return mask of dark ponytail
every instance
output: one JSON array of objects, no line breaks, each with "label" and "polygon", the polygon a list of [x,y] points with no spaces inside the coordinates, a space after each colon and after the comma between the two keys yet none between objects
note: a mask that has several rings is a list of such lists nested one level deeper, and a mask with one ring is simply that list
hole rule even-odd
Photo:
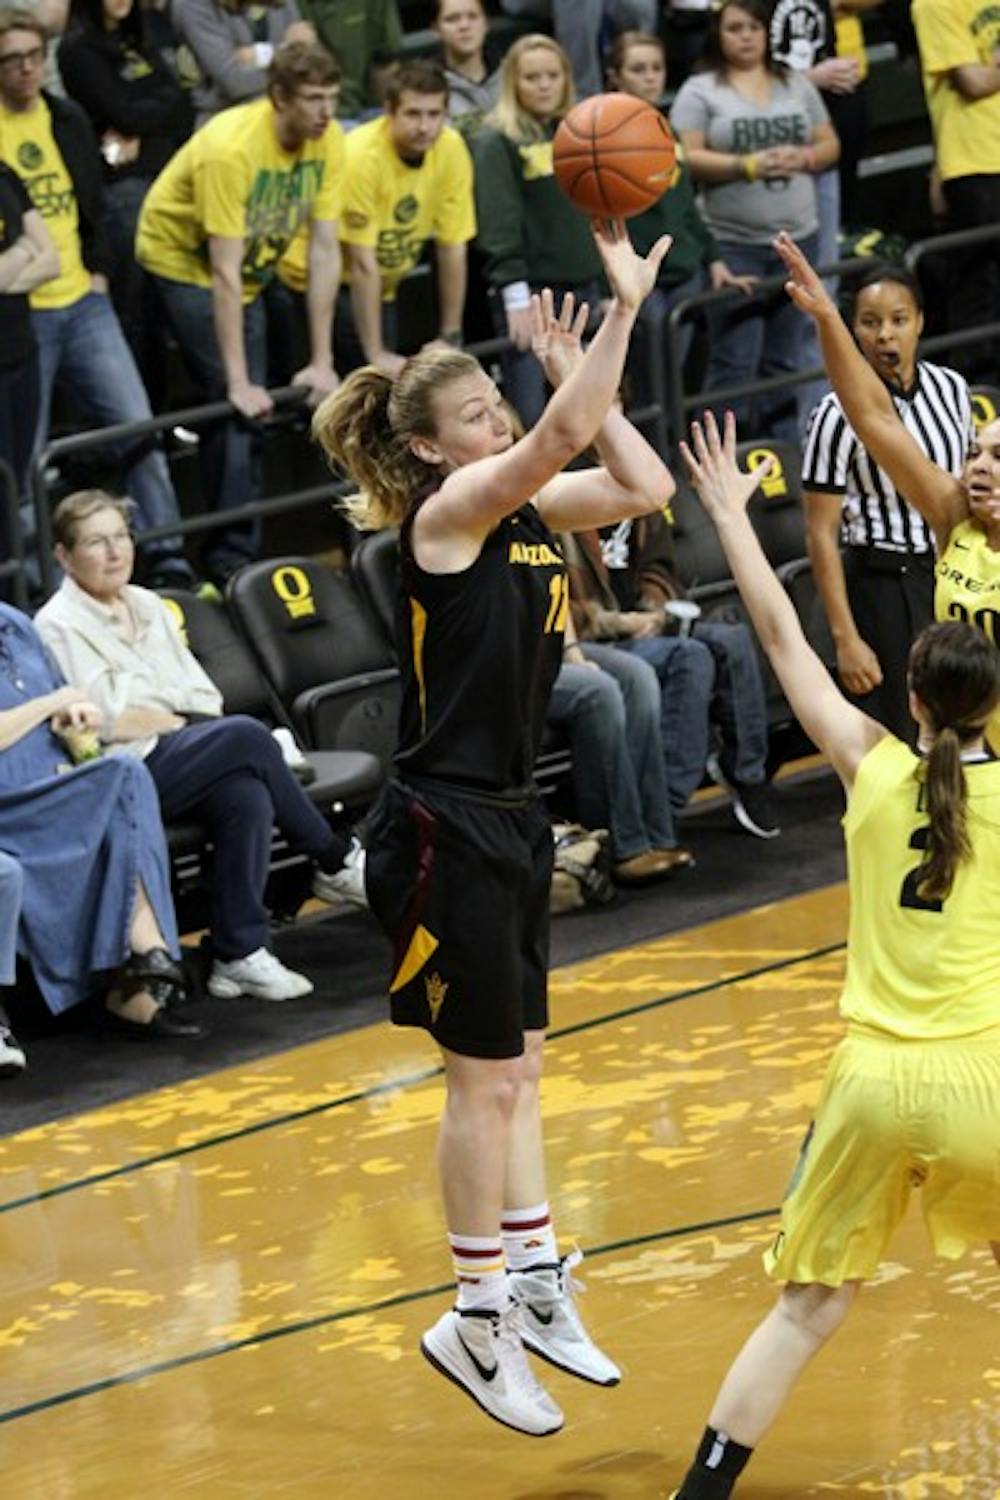
[{"label": "dark ponytail", "polygon": [[915,641],[910,654],[910,686],[929,716],[935,738],[923,770],[930,829],[927,847],[918,873],[917,890],[921,899],[941,901],[950,893],[959,865],[972,855],[967,825],[967,789],[961,754],[964,746],[981,736],[987,721],[1000,702],[1000,651],[981,631],[965,623],[951,622],[931,625]]}]

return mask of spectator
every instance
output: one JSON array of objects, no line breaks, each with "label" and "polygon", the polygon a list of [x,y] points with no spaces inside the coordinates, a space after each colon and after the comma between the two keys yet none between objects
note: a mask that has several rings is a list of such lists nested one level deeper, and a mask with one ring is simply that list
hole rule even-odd
[{"label": "spectator", "polygon": [[162,369],[162,342],[150,308],[149,285],[136,260],[134,242],[140,207],[150,184],[191,131],[189,101],[147,36],[146,19],[149,13],[130,0],[71,0],[69,26],[59,45],[58,63],[67,94],[85,110],[99,142],[104,162],[105,227],[110,247],[109,291],[148,388],[155,390],[158,371]]},{"label": "spectator", "polygon": [[564,294],[572,291],[578,305],[587,301],[592,314],[598,305],[600,264],[587,221],[558,188],[552,167],[552,141],[559,123],[575,100],[567,55],[551,38],[531,33],[515,42],[502,61],[500,101],[474,140],[479,248],[484,252],[486,277],[494,294],[493,313],[498,334],[506,333],[516,346],[503,360],[505,394],[528,429],[534,425],[545,404],[545,380],[530,348],[532,293],[551,286],[558,307]]},{"label": "spectator", "polygon": [[881,7],[886,0],[831,0],[837,58],[842,61],[854,61],[857,65],[857,83],[852,90],[831,90],[824,95],[841,145],[841,154],[839,163],[840,217],[842,226],[856,225],[858,221],[858,167],[868,144],[869,130],[868,96],[869,88],[869,69],[862,15]]},{"label": "spectator", "polygon": [[6,165],[0,162],[0,459],[11,466],[18,494],[22,493],[39,414],[39,381],[37,347],[32,325],[28,293],[58,274],[59,262],[53,241],[18,175]]},{"label": "spectator", "polygon": [[[422,61],[407,63],[388,83],[385,114],[352,130],[347,137],[341,236],[349,289],[338,311],[338,364],[344,372],[366,363],[396,375],[404,362],[396,347],[395,299],[400,280],[420,262],[428,240],[434,240],[438,284],[439,344],[460,345],[467,280],[467,244],[475,232],[471,159],[459,133],[447,125],[447,85],[439,65]],[[307,284],[301,240],[297,240],[282,264],[283,281],[294,291],[303,292]]]},{"label": "spectator", "polygon": [[[906,742],[913,736],[906,668],[912,641],[934,618],[935,554],[933,533],[920,514],[898,495],[892,481],[862,445],[845,415],[838,396],[829,392],[813,413],[804,453],[803,474],[808,542],[813,572],[833,637],[840,681],[853,702]],[[904,427],[926,456],[948,474],[960,475],[973,434],[970,396],[965,381],[953,371],[916,359],[923,323],[922,298],[916,278],[902,268],[874,265],[854,285],[850,321],[858,347],[887,388]]]},{"label": "spectator", "polygon": [[547,719],[567,733],[571,748],[575,814],[587,828],[608,828],[614,881],[622,886],[641,885],[664,877],[695,862],[689,850],[678,846],[669,797],[660,731],[660,691],[656,673],[646,662],[605,645],[578,641],[568,620],[562,663],[554,684]]},{"label": "spectator", "polygon": [[[674,571],[665,516],[654,514],[601,531],[578,532],[572,540],[571,602],[580,639],[607,640],[651,663],[660,681],[662,750],[672,806],[679,812],[708,772],[730,795],[736,820],[744,830],[765,840],[780,834],[766,778],[767,724],[764,690],[754,638],[743,624],[696,621],[689,635],[673,632],[664,606],[684,593]],[[711,735],[718,736],[718,751],[711,748]]]},{"label": "spectator", "polygon": [[[23,896],[23,876],[19,862],[0,851],[0,987],[8,988],[14,985],[16,978],[17,935]],[[6,1010],[0,1005],[0,1078],[15,1076],[24,1071],[26,1060],[24,1051],[13,1034]]]},{"label": "spectator", "polygon": [[[223,512],[253,500],[259,491],[254,438],[246,422],[269,414],[273,403],[265,388],[267,355],[264,307],[259,294],[273,276],[277,262],[301,225],[309,278],[307,305],[311,361],[291,377],[318,396],[332,389],[337,380],[331,363],[332,315],[341,271],[336,229],[343,172],[343,133],[333,118],[339,73],[334,58],[316,43],[296,43],[280,48],[271,65],[268,97],[230,109],[198,131],[169,163],[150,189],[141,211],[136,248],[140,262],[150,272],[192,375],[208,401],[229,399],[242,420],[222,422],[203,432],[200,450],[204,504]],[[235,522],[212,532],[205,551],[207,571],[220,582],[258,552],[259,522]]]},{"label": "spectator", "polygon": [[216,113],[232,105],[263,97],[269,88],[269,67],[278,48],[290,43],[315,43],[316,35],[312,25],[302,19],[295,0],[183,0],[173,0],[173,19],[181,44],[177,53],[181,80],[190,88],[196,113],[196,126],[201,126]]},{"label": "spectator", "polygon": [[[4,10],[0,12],[0,158],[15,166],[37,211],[44,217],[60,256],[60,273],[31,293],[32,320],[39,351],[39,418],[32,450],[39,453],[47,441],[52,390],[58,377],[68,385],[74,399],[101,424],[147,421],[152,415],[144,386],[107,294],[110,259],[104,225],[100,154],[85,115],[75,103],[48,95],[41,86],[45,39],[35,19],[26,11]],[[124,454],[125,479],[145,529],[177,522],[178,506],[163,453],[144,441]],[[184,557],[179,536],[166,536],[144,546],[144,564],[156,578],[183,586],[194,583],[193,571]]]},{"label": "spectator", "polygon": [[332,832],[286,765],[276,741],[259,721],[239,715],[222,718],[222,696],[181,640],[172,615],[155,593],[130,585],[132,550],[126,505],[99,491],[85,491],[64,500],[55,512],[56,557],[65,575],[60,589],[36,616],[40,634],[69,679],[98,704],[105,718],[102,732],[112,755],[143,760],[157,788],[164,820],[190,815],[207,825],[214,850],[211,929],[215,963],[207,985],[212,995],[235,998],[242,993],[277,1002],[311,993],[311,980],[286,968],[270,949],[268,915],[263,903],[273,827],[278,826],[291,844],[316,862],[313,893],[325,901],[344,895],[343,863],[347,841]]},{"label": "spectator", "polygon": [[[914,0],[912,11],[935,142],[937,168],[952,227],[961,230],[1000,226],[1000,39],[994,11],[970,0]],[[948,327],[954,331],[981,327],[1000,319],[1000,237],[953,252]],[[955,360],[970,379],[996,379],[1000,341],[982,341],[961,348]]]},{"label": "spectator", "polygon": [[183,988],[166,850],[155,790],[145,767],[133,760],[96,758],[74,767],[68,762],[87,753],[101,713],[80,691],[59,681],[32,622],[10,606],[0,605],[0,822],[3,851],[20,865],[24,885],[17,946],[29,963],[48,1010],[57,1015],[78,1004],[109,970],[118,972],[107,998],[108,1024],[140,1037],[196,1037],[202,1029],[172,1008]]},{"label": "spectator", "polygon": [[498,103],[500,81],[499,70],[490,70],[484,51],[487,34],[487,20],[482,0],[437,0],[433,28],[441,42],[444,71],[449,90],[448,117],[467,138],[476,132],[484,116]]},{"label": "spectator", "polygon": [[[734,276],[721,257],[718,246],[699,209],[687,164],[681,154],[669,189],[644,212],[629,218],[629,233],[639,253],[645,255],[662,233],[672,235],[671,255],[663,262],[657,286],[647,299],[640,314],[640,325],[646,332],[646,363],[635,368],[633,396],[642,406],[652,399],[654,388],[648,374],[649,360],[662,357],[667,315],[677,303],[711,287],[714,291],[729,285],[749,294],[756,280],[753,276]],[[663,44],[657,36],[637,31],[624,31],[615,38],[609,58],[608,87],[631,94],[658,108],[666,89],[666,57]],[[692,322],[680,324],[681,360],[685,359],[693,332]]]},{"label": "spectator", "polygon": [[341,68],[342,82],[338,113],[344,121],[356,121],[382,106],[386,84],[398,64],[398,57],[402,44],[402,30],[396,0],[300,0],[300,9],[304,18],[314,25],[319,40],[336,58]]},{"label": "spectator", "polygon": [[511,16],[551,19],[556,39],[566,55],[578,94],[582,97],[599,93],[603,86],[602,32],[608,23],[616,31],[633,27],[650,33],[656,30],[658,19],[658,0],[501,0],[501,9]]},{"label": "spectator", "polygon": [[669,67],[668,80],[670,88],[675,92],[696,67],[704,50],[711,22],[712,0],[664,0],[662,28],[665,36]]},{"label": "spectator", "polygon": [[[770,242],[784,228],[815,255],[818,220],[813,177],[834,165],[840,148],[816,88],[806,79],[773,60],[767,26],[770,14],[764,0],[727,0],[712,17],[705,71],[688,79],[678,94],[671,114],[694,177],[703,184],[706,218],[718,241],[720,253],[734,276],[775,276],[783,270]],[[713,390],[758,378],[793,374],[801,368],[811,328],[779,288],[768,295],[724,303],[711,317],[707,388]],[[795,392],[786,389],[754,399],[740,398],[732,402],[744,431],[774,438],[798,439]]]}]

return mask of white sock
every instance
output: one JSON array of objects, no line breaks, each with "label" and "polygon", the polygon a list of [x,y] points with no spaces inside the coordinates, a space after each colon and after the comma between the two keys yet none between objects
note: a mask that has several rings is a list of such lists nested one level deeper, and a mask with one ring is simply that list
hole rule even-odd
[{"label": "white sock", "polygon": [[504,1256],[508,1270],[514,1272],[526,1270],[540,1264],[556,1264],[559,1260],[558,1247],[547,1201],[532,1207],[503,1210],[501,1224],[501,1232]]},{"label": "white sock", "polygon": [[476,1237],[449,1233],[449,1240],[457,1288],[456,1304],[459,1310],[484,1309],[503,1311],[508,1301],[507,1276],[500,1237]]}]

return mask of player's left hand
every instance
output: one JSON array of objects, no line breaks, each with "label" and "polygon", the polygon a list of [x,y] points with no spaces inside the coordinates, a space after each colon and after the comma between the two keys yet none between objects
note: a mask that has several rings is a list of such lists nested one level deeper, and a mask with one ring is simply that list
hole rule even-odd
[{"label": "player's left hand", "polygon": [[297,372],[292,377],[291,384],[297,386],[308,386],[310,392],[307,404],[314,408],[324,397],[337,389],[340,383],[340,379],[331,364],[318,364],[313,362]]},{"label": "player's left hand", "polygon": [[531,296],[531,348],[551,385],[557,389],[584,357],[582,340],[589,313],[589,306],[585,301],[577,307],[573,293],[566,293],[557,316],[552,291],[546,287],[541,293]]},{"label": "player's left hand", "polygon": [[641,257],[635,250],[628,234],[625,221],[621,219],[599,220],[591,220],[596,246],[601,258],[607,279],[616,300],[622,307],[634,313],[656,284],[660,266],[672,243],[672,237],[668,235],[659,238],[646,257]]},{"label": "player's left hand", "polygon": [[682,441],[679,446],[701,503],[716,522],[745,510],[750,497],[770,472],[774,461],[770,457],[752,472],[742,473],[738,467],[735,454],[736,426],[733,413],[727,410],[724,422],[724,437],[720,436],[714,414],[706,411],[703,424],[696,421],[691,425],[692,446]]}]

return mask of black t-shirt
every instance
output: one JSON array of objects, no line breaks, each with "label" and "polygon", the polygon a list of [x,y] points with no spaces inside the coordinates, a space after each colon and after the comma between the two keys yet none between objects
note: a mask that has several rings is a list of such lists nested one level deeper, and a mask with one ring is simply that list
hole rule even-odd
[{"label": "black t-shirt", "polygon": [[[28,295],[22,293],[0,294],[0,368],[20,365],[34,349],[35,341],[31,323]],[[21,237],[24,214],[32,208],[32,203],[20,178],[6,165],[0,162],[0,252],[8,249]]]},{"label": "black t-shirt", "polygon": [[497,524],[472,566],[456,574],[428,574],[414,560],[410,536],[412,518],[402,527],[400,588],[396,627],[403,687],[396,765],[403,776],[446,783],[487,797],[520,792],[530,786],[551,690],[559,666],[568,601],[566,574],[560,546],[530,503]]},{"label": "black t-shirt", "polygon": [[808,70],[824,59],[835,53],[835,31],[829,0],[776,0],[769,26],[771,49],[774,60],[800,72]]}]

